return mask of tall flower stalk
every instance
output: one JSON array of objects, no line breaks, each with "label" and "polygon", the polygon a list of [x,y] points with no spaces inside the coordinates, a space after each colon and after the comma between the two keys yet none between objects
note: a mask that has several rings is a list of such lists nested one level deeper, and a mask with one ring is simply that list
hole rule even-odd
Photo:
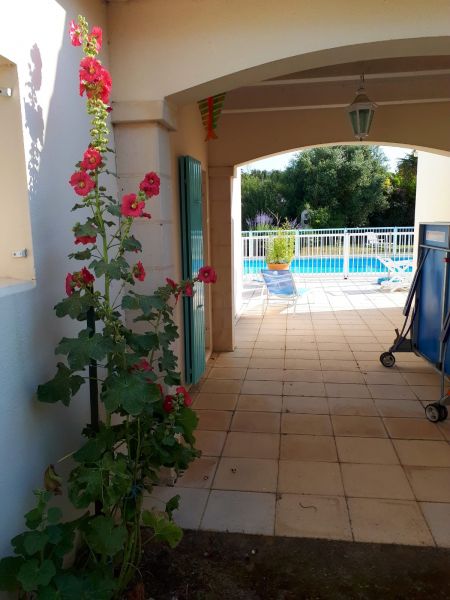
[{"label": "tall flower stalk", "polygon": [[[171,499],[161,514],[144,510],[145,496],[151,494],[163,467],[182,473],[199,453],[194,446],[197,417],[190,407],[192,401],[187,390],[182,386],[172,345],[179,334],[172,315],[179,295],[192,296],[195,282],[214,283],[217,275],[210,266],[201,267],[196,278],[177,283],[169,279],[150,296],[133,291],[136,281],[145,281],[146,271],[141,260],[131,262],[129,257],[141,253],[141,245],[131,232],[134,218],[152,218],[146,210],[148,202],[159,194],[160,180],[155,172],[146,173],[137,190],[117,200],[109,193],[106,183],[110,175],[107,158],[110,153],[108,124],[111,77],[98,58],[102,43],[102,30],[95,26],[90,32],[85,18],[80,17],[69,27],[72,44],[82,48],[79,76],[80,95],[86,98],[86,108],[91,120],[90,141],[69,182],[77,199],[72,211],[81,211],[84,218],[73,227],[75,251],[69,257],[82,263],[81,267],[67,274],[65,285],[66,297],[55,306],[57,317],[68,317],[85,324],[76,337],[61,339],[55,353],[64,356],[53,379],[38,387],[38,399],[43,402],[69,405],[85,383],[89,383],[93,421],[82,431],[86,442],[69,456],[75,463],[67,482],[68,498],[82,516],[72,521],[63,522],[61,510],[50,505],[53,496],[62,492],[61,481],[52,465],[45,473],[45,490],[36,490],[37,506],[24,516],[28,530],[11,540],[16,556],[0,560],[0,589],[16,590],[21,598],[63,599],[76,597],[100,600],[121,597],[132,580],[136,579],[143,546],[141,524],[148,526],[154,532],[147,539],[164,540],[174,547],[183,534],[172,520],[172,513],[178,506],[178,495]],[[126,326],[123,316],[125,310],[133,312],[135,322],[145,323],[144,334]],[[74,548],[76,538],[79,542],[72,566],[67,567],[63,559]]]}]

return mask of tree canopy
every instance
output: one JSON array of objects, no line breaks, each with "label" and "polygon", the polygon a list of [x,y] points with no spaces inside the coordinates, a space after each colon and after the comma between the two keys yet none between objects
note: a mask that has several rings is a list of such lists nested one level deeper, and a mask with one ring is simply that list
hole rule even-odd
[{"label": "tree canopy", "polygon": [[277,225],[290,220],[295,228],[303,210],[307,209],[309,213],[309,223],[312,228],[409,225],[414,223],[414,210],[417,160],[412,153],[400,161],[394,174],[389,171],[387,158],[378,146],[357,145],[348,146],[321,147],[299,152],[284,171],[252,171],[242,175],[242,215],[243,229],[254,228],[258,213],[269,214]]}]

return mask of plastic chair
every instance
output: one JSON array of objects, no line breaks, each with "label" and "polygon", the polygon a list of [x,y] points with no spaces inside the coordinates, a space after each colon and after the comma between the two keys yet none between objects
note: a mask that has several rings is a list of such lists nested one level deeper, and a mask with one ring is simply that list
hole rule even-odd
[{"label": "plastic chair", "polygon": [[292,273],[288,270],[273,270],[263,269],[261,272],[265,286],[264,286],[266,293],[266,310],[267,308],[270,297],[275,297],[292,300],[294,310],[300,297],[309,291],[302,289],[299,290],[296,285]]},{"label": "plastic chair", "polygon": [[411,284],[413,273],[412,275],[413,260],[412,258],[406,259],[395,260],[385,257],[377,256],[377,260],[387,268],[388,272],[388,278],[379,278],[379,282],[382,288],[387,289],[391,291],[395,291],[403,289],[408,289]]}]

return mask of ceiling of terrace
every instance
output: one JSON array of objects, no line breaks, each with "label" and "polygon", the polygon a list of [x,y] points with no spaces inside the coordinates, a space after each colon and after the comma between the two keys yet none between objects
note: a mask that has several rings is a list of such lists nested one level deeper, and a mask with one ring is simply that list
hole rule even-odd
[{"label": "ceiling of terrace", "polygon": [[297,72],[235,89],[227,93],[223,114],[233,114],[257,112],[301,110],[344,107],[351,103],[355,96],[359,81],[360,74],[364,73],[367,93],[371,100],[380,105],[412,104],[442,102],[450,102],[450,55],[441,56],[423,56],[373,60],[348,63]]}]

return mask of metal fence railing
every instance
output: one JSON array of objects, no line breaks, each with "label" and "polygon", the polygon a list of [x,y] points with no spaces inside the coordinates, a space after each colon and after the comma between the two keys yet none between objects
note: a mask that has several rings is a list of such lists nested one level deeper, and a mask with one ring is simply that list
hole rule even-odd
[{"label": "metal fence railing", "polygon": [[[317,229],[284,231],[283,234],[293,236],[295,243],[294,259],[291,264],[291,269],[294,273],[323,274],[341,274],[345,277],[357,273],[387,273],[387,266],[378,258],[396,260],[412,259],[414,244],[414,227],[387,227],[382,228]],[[262,268],[266,268],[265,255],[268,240],[280,231],[242,231],[242,242],[243,270],[244,276],[259,273]]]}]

